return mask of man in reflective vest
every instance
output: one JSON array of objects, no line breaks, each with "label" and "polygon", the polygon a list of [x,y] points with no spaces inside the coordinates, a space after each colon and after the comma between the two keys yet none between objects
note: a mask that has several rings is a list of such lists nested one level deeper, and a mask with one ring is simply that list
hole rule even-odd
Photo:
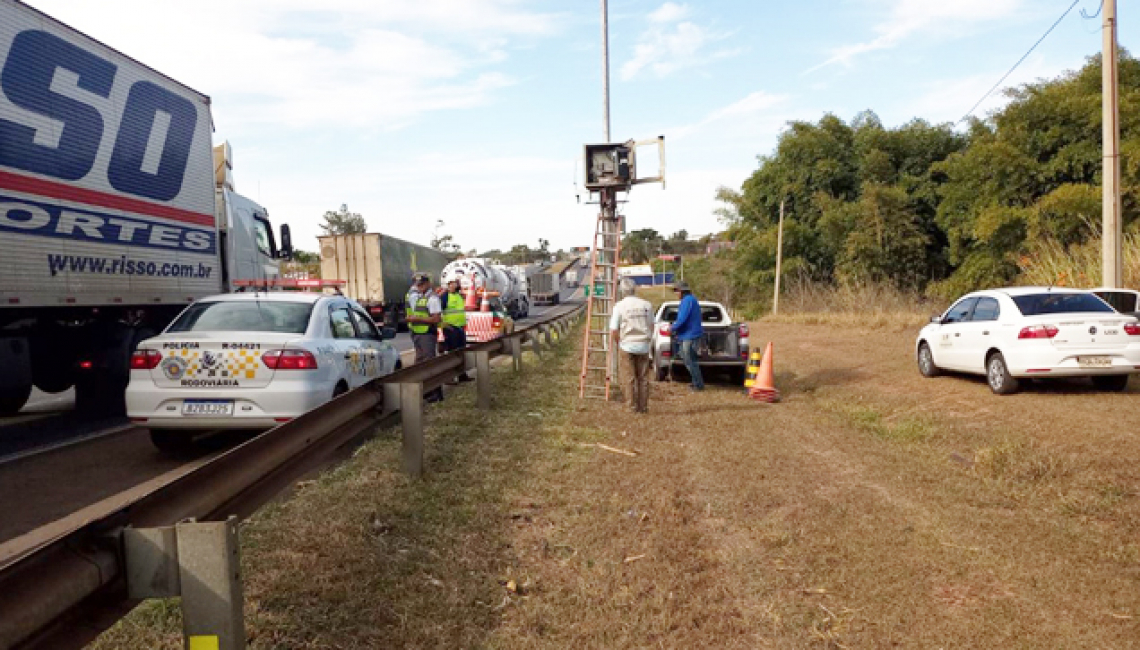
[{"label": "man in reflective vest", "polygon": [[[465,328],[466,322],[465,299],[461,292],[458,279],[451,279],[447,285],[447,290],[442,299],[443,306],[442,317],[443,351],[448,352],[463,348],[467,345]],[[467,375],[462,374],[457,381],[472,381]]]},{"label": "man in reflective vest", "polygon": [[[432,291],[430,277],[424,272],[415,275],[415,285],[413,291],[409,293],[409,299],[414,299],[410,306],[407,319],[412,335],[412,339],[415,350],[415,362],[419,363],[436,356],[437,327],[442,317],[439,297]],[[437,388],[424,396],[430,402],[440,401],[443,397],[442,388]]]}]

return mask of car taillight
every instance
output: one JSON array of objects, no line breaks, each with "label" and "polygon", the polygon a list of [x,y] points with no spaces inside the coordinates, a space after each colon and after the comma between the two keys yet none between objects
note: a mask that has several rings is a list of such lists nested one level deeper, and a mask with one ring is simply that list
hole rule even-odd
[{"label": "car taillight", "polygon": [[739,338],[748,338],[750,333],[749,326],[746,324],[739,324]]},{"label": "car taillight", "polygon": [[671,330],[670,325],[666,323],[659,327],[659,334],[662,336],[670,336]]},{"label": "car taillight", "polygon": [[1126,323],[1123,328],[1126,334],[1133,336],[1140,335],[1140,323]]},{"label": "car taillight", "polygon": [[313,354],[305,350],[296,350],[286,349],[267,352],[262,355],[262,360],[268,368],[276,370],[309,370],[318,368],[317,360]]},{"label": "car taillight", "polygon": [[1050,325],[1035,325],[1022,328],[1018,335],[1018,339],[1050,339],[1056,336],[1059,331],[1057,327]]},{"label": "car taillight", "polygon": [[162,360],[162,354],[156,350],[136,350],[132,355],[130,361],[130,368],[138,370],[148,370],[156,368]]},{"label": "car taillight", "polygon": [[502,318],[495,316],[492,320],[492,328],[496,330],[501,328],[503,323]]}]

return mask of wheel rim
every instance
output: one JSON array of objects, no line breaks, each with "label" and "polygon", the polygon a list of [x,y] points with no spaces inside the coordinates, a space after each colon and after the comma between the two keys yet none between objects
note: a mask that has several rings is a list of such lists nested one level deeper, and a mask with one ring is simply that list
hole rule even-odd
[{"label": "wheel rim", "polygon": [[922,372],[929,373],[933,364],[930,351],[927,346],[923,346],[920,350],[920,354],[919,361]]},{"label": "wheel rim", "polygon": [[1004,366],[999,358],[995,358],[990,361],[988,377],[992,387],[996,389],[1000,389],[1004,382]]}]

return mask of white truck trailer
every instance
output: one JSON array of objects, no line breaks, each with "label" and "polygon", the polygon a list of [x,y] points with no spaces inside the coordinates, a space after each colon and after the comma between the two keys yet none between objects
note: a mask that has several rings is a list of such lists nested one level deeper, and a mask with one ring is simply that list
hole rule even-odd
[{"label": "white truck trailer", "polygon": [[17,1],[0,0],[0,369],[0,414],[16,413],[25,404],[33,386],[52,394],[75,386],[77,406],[121,411],[132,352],[138,342],[162,330],[188,303],[205,296],[231,291],[235,280],[266,280],[278,277],[278,258],[289,257],[291,246],[287,225],[281,228],[282,247],[277,246],[265,208],[233,192],[228,144],[213,150],[210,98]]}]

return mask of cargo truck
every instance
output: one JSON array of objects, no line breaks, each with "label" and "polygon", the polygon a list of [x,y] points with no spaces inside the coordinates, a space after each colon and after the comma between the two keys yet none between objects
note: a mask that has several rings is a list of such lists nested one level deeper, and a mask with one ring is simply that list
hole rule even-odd
[{"label": "cargo truck", "polygon": [[531,299],[535,305],[555,305],[559,303],[560,293],[560,275],[554,271],[547,271],[533,275],[530,280]]},{"label": "cargo truck", "polygon": [[344,280],[343,292],[364,306],[376,322],[400,330],[406,329],[405,297],[410,287],[413,274],[419,272],[429,273],[434,284],[439,284],[444,267],[448,264],[449,258],[441,251],[378,233],[318,237],[321,257],[321,277],[327,280]]},{"label": "cargo truck", "polygon": [[0,208],[0,415],[19,412],[34,387],[52,394],[75,387],[77,408],[122,412],[131,354],[140,341],[158,333],[190,303],[201,297],[231,291],[236,280],[269,280],[278,276],[278,258],[288,257],[291,249],[287,225],[281,228],[282,247],[277,246],[265,208],[233,192],[229,146],[212,147],[210,98],[17,1],[0,1]]}]

